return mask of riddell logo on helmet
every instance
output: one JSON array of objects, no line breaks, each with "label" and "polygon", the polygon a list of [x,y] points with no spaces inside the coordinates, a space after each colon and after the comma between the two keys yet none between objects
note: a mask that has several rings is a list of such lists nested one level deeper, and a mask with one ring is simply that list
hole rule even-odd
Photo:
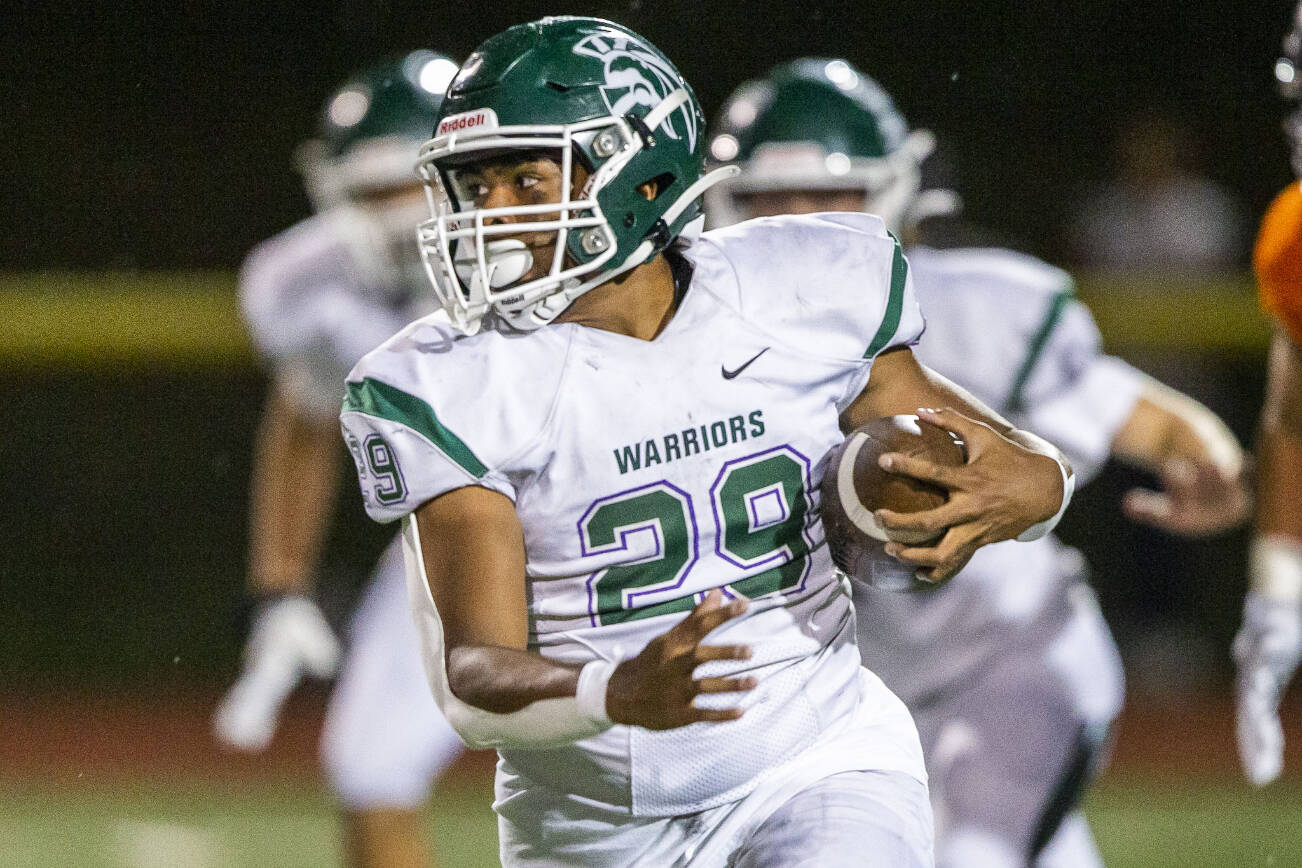
[{"label": "riddell logo on helmet", "polygon": [[480,128],[489,129],[498,127],[498,120],[494,111],[490,108],[484,108],[473,111],[449,116],[440,121],[435,134],[440,136],[448,133]]}]

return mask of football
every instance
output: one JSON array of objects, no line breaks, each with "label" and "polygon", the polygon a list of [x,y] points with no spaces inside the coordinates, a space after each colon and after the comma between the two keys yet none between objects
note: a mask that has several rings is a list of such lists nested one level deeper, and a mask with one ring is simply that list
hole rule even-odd
[{"label": "football", "polygon": [[913,585],[912,569],[886,556],[881,549],[887,540],[908,544],[923,544],[935,538],[908,532],[889,532],[873,517],[873,511],[882,508],[904,513],[923,511],[937,507],[948,499],[944,488],[882,470],[877,461],[882,454],[896,452],[955,467],[966,462],[964,443],[951,432],[907,414],[878,418],[852,431],[830,454],[821,485],[821,513],[826,536],[834,562],[846,575],[879,586],[900,589]]}]

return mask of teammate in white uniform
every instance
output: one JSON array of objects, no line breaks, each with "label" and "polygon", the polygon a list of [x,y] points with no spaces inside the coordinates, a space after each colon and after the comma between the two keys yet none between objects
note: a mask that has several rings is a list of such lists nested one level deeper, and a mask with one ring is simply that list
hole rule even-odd
[{"label": "teammate in white uniform", "polygon": [[[241,301],[252,338],[271,369],[271,389],[258,434],[252,486],[250,590],[256,602],[243,675],[216,713],[216,730],[224,742],[240,749],[260,750],[270,742],[281,703],[303,675],[329,676],[340,658],[338,644],[310,594],[341,473],[336,419],[345,374],[359,358],[412,320],[432,311],[412,226],[425,210],[424,195],[413,168],[420,145],[433,129],[441,94],[457,68],[455,62],[427,50],[375,66],[349,80],[327,102],[320,138],[303,147],[302,168],[317,214],[262,244],[250,254],[240,277]],[[461,744],[428,695],[406,597],[400,549],[395,540],[381,560],[352,618],[338,680],[326,717],[321,748],[326,774],[343,807],[348,863],[389,867],[429,865],[423,809],[433,780],[461,751]]]},{"label": "teammate in white uniform", "polygon": [[[895,593],[856,584],[854,592],[863,662],[904,700],[916,718],[927,759],[936,824],[938,865],[968,867],[1100,864],[1087,827],[1079,814],[1067,816],[1093,770],[1094,760],[1122,700],[1122,673],[1115,646],[1084,578],[1084,564],[1076,552],[1047,537],[1032,543],[1005,542],[982,549],[944,590]],[[1069,275],[1028,256],[997,249],[938,250],[912,245],[907,251],[919,301],[928,316],[927,332],[915,351],[919,359],[1018,423],[1062,446],[1083,481],[1095,474],[1109,454],[1162,473],[1166,492],[1133,492],[1126,502],[1131,515],[1173,531],[1195,534],[1219,531],[1243,519],[1247,499],[1237,478],[1242,456],[1234,439],[1209,410],[1100,351],[1098,333],[1087,310],[1073,299]],[[767,78],[740,86],[724,108],[725,126],[710,146],[716,159],[741,163],[743,174],[712,189],[708,203],[716,224],[760,214],[843,208],[882,213],[896,232],[953,201],[952,194],[919,196],[920,163],[933,146],[929,132],[909,130],[888,96],[870,78],[840,59],[804,59],[777,67]]]},{"label": "teammate in white uniform", "polygon": [[566,16],[513,27],[479,46],[446,94],[437,134],[421,153],[435,215],[420,229],[434,288],[459,331],[431,317],[414,324],[365,357],[349,376],[342,420],[371,516],[402,520],[412,598],[434,697],[468,743],[500,749],[496,798],[503,862],[510,865],[906,866],[931,864],[930,820],[919,745],[904,706],[858,663],[849,590],[830,565],[815,498],[827,453],[853,425],[922,406],[961,408],[925,414],[965,436],[973,461],[955,470],[893,455],[887,462],[950,487],[949,530],[938,546],[899,551],[937,579],[950,576],[985,542],[1045,531],[1070,496],[1069,470],[1049,444],[1011,427],[918,365],[909,349],[923,327],[902,252],[877,218],[856,214],[763,220],[693,239],[703,188],[703,120],[692,93],[668,60],[642,38],[610,22]]}]

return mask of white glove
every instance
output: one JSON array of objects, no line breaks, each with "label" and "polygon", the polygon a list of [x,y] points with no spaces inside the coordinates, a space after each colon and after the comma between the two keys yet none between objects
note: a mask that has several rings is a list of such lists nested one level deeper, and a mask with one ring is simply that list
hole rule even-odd
[{"label": "white glove", "polygon": [[1268,597],[1256,591],[1250,591],[1245,602],[1243,623],[1233,643],[1232,649],[1237,668],[1236,688],[1237,698],[1236,728],[1239,751],[1246,777],[1254,786],[1264,786],[1278,777],[1282,770],[1284,737],[1278,713],[1281,695],[1302,658],[1302,602]]},{"label": "white glove", "polygon": [[337,670],[341,654],[340,644],[317,605],[304,596],[286,596],[259,606],[252,619],[241,675],[219,704],[213,718],[214,733],[220,741],[233,748],[249,751],[260,751],[268,745],[275,731],[280,710],[287,697],[305,675],[326,679]]}]

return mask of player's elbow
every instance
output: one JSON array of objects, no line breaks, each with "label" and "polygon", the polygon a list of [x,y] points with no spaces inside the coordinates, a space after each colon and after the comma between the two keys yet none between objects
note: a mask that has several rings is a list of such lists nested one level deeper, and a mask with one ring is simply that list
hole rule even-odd
[{"label": "player's elbow", "polygon": [[495,737],[496,733],[491,732],[483,726],[481,717],[475,714],[473,710],[459,703],[455,703],[441,709],[448,722],[468,749],[475,750],[495,749],[502,746],[500,739]]},{"label": "player's elbow", "polygon": [[1202,404],[1190,398],[1186,398],[1186,411],[1179,416],[1175,424],[1173,452],[1177,458],[1188,458],[1208,463],[1218,468],[1228,478],[1240,474],[1244,459],[1242,449],[1236,437],[1218,416]]},{"label": "player's elbow", "polygon": [[1130,416],[1114,438],[1112,448],[1114,455],[1130,463],[1156,471],[1170,461],[1179,460],[1217,466],[1227,475],[1237,474],[1243,462],[1242,449],[1231,431],[1217,415],[1198,401],[1154,380],[1141,396]]},{"label": "player's elbow", "polygon": [[502,688],[499,683],[500,667],[494,665],[480,647],[454,647],[447,650],[447,668],[448,686],[453,695],[462,702],[488,712],[503,714],[519,710],[523,705],[513,700]]}]

